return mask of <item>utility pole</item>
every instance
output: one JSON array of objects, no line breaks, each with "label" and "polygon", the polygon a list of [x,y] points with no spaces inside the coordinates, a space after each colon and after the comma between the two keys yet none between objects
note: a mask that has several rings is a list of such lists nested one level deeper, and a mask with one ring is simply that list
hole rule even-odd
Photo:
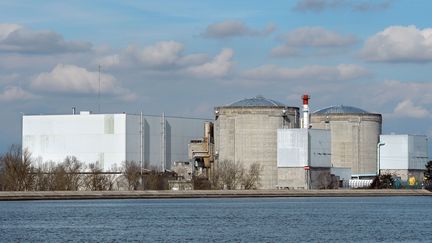
[{"label": "utility pole", "polygon": [[142,189],[144,189],[143,170],[143,113],[141,110],[140,117],[140,128],[139,133],[140,131],[140,167],[141,181]]}]

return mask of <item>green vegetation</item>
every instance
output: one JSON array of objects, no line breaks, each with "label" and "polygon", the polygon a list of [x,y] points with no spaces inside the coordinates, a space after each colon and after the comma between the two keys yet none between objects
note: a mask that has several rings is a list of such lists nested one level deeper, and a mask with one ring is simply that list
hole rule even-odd
[{"label": "green vegetation", "polygon": [[424,188],[430,191],[432,191],[432,159],[431,161],[427,161],[429,162],[425,165],[426,169],[424,173]]}]

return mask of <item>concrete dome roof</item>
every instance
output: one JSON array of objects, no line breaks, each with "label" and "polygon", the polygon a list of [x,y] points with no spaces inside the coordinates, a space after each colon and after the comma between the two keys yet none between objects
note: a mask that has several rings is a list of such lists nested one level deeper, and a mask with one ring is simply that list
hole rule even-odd
[{"label": "concrete dome roof", "polygon": [[340,105],[336,105],[336,106],[327,107],[314,112],[314,114],[343,114],[347,113],[362,114],[366,114],[370,113],[362,109],[356,107]]},{"label": "concrete dome roof", "polygon": [[265,98],[262,96],[255,96],[257,97],[243,99],[232,103],[226,106],[229,107],[285,107],[286,105],[280,102],[270,99]]}]

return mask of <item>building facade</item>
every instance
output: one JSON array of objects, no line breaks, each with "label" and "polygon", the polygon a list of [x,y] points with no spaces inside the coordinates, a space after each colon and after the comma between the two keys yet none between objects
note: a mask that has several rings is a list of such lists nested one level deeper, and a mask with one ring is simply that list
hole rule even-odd
[{"label": "building facade", "polygon": [[58,115],[23,115],[22,140],[23,149],[28,150],[37,163],[42,163],[50,161],[61,162],[68,156],[74,156],[79,160],[86,163],[96,163],[105,171],[112,171],[119,170],[121,163],[126,160],[141,162],[144,168],[164,170],[170,168],[173,161],[188,161],[188,144],[191,139],[195,139],[202,136],[203,125],[206,119],[185,118],[179,117],[124,114],[92,114],[88,112],[82,112],[78,114]]},{"label": "building facade", "polygon": [[300,128],[302,129],[278,129],[277,140],[277,154],[278,176],[278,188],[301,189],[320,189],[329,188],[332,181],[330,170],[331,164],[331,142],[330,131],[326,130]]},{"label": "building facade", "polygon": [[423,181],[423,173],[425,170],[425,166],[429,160],[428,153],[428,141],[427,136],[423,135],[380,135],[379,157],[380,173],[388,173],[400,177],[402,181],[406,181],[413,175],[419,183]]}]

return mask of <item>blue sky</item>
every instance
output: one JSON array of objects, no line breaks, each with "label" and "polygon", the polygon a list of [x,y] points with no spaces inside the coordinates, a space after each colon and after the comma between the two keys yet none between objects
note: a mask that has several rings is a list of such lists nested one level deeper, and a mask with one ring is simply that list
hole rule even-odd
[{"label": "blue sky", "polygon": [[0,129],[0,151],[4,151],[13,143],[20,143],[20,114],[36,114],[69,113],[74,105],[80,110],[97,110],[97,66],[102,64],[101,112],[124,112],[152,114],[162,114],[201,117],[213,117],[212,107],[230,103],[239,99],[260,95],[277,100],[292,106],[300,106],[300,94],[307,93],[312,95],[311,105],[313,110],[337,104],[353,105],[369,111],[384,114],[383,132],[408,133],[432,135],[432,82],[432,30],[430,13],[432,2],[425,0],[408,1],[386,0],[295,0],[289,1],[6,1],[0,2],[0,107],[3,125]]}]

